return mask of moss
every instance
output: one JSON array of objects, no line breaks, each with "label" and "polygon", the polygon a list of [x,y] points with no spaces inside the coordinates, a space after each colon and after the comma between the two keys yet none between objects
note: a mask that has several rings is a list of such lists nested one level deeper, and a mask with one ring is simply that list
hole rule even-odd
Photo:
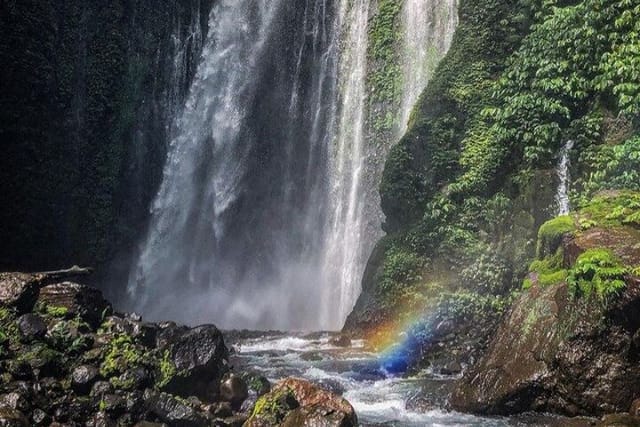
[{"label": "moss", "polygon": [[284,390],[278,390],[264,395],[259,398],[255,405],[250,419],[257,419],[265,421],[272,424],[276,424],[282,421],[288,412],[292,409],[298,406],[295,396],[291,390],[288,389]]},{"label": "moss", "polygon": [[67,307],[46,306],[46,314],[47,314],[53,317],[57,317],[61,318],[66,317],[69,311]]},{"label": "moss", "polygon": [[[539,259],[532,262],[528,270],[535,275],[535,282],[541,286],[548,286],[564,282],[567,278],[568,272],[563,266],[563,253],[562,248],[559,247],[554,255],[547,256],[543,259]],[[529,278],[524,281],[523,288],[528,289],[534,282]]]},{"label": "moss", "polygon": [[576,230],[576,226],[572,217],[567,215],[568,216],[560,216],[548,221],[541,226],[538,233],[538,238],[537,255],[539,259],[542,259],[550,254],[554,254],[558,249],[561,243],[563,236],[572,233]]},{"label": "moss", "polygon": [[166,386],[177,373],[177,370],[175,365],[171,359],[171,355],[169,350],[165,350],[162,357],[159,361],[159,370],[160,374],[155,385],[159,388]]},{"label": "moss", "polygon": [[587,250],[579,256],[574,265],[570,270],[567,280],[569,284],[572,294],[577,297],[589,297],[594,295],[600,299],[605,300],[618,294],[625,288],[625,276],[631,272],[631,269],[623,265],[622,263],[610,250],[601,248]]},{"label": "moss", "polygon": [[107,378],[122,374],[130,368],[134,367],[147,361],[144,351],[135,345],[131,337],[126,335],[120,335],[113,338],[109,344],[109,349],[100,367],[100,371],[101,375]]}]

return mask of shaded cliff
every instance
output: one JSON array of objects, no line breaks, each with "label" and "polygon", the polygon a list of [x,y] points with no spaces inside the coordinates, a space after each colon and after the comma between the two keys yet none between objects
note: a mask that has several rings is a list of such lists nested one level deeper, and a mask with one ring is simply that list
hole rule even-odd
[{"label": "shaded cliff", "polygon": [[0,127],[3,154],[0,159],[0,181],[3,187],[0,213],[0,267],[15,269],[45,269],[73,261],[102,267],[119,256],[115,248],[128,249],[144,225],[150,200],[156,190],[162,169],[173,110],[181,101],[195,70],[194,64],[201,49],[202,34],[206,34],[212,0],[121,1],[107,3],[91,1],[47,1],[1,2],[0,9]]}]

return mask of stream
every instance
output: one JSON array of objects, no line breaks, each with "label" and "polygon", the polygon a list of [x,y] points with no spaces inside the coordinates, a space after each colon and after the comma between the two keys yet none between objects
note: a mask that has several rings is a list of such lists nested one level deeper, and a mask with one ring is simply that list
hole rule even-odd
[{"label": "stream", "polygon": [[231,333],[229,341],[233,349],[231,363],[237,371],[251,371],[264,376],[274,383],[286,377],[304,378],[345,397],[355,408],[361,427],[382,426],[413,427],[434,426],[566,426],[569,420],[552,417],[536,416],[484,418],[445,410],[446,397],[456,377],[446,377],[424,372],[416,378],[388,375],[380,368],[379,356],[367,350],[362,341],[353,341],[351,347],[341,348],[331,344],[331,335],[326,333],[303,335],[290,335],[278,333]]}]

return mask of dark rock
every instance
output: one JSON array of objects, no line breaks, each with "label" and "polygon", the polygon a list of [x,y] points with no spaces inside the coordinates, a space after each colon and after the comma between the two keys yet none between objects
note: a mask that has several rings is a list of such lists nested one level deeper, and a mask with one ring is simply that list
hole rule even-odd
[{"label": "dark rock", "polygon": [[136,427],[170,427],[170,426],[164,423],[160,423],[145,421],[140,421],[133,426]]},{"label": "dark rock", "polygon": [[208,405],[207,411],[216,418],[225,418],[229,417],[233,415],[233,410],[229,402],[219,402],[219,403]]},{"label": "dark rock", "polygon": [[89,365],[82,365],[77,367],[72,371],[71,378],[71,384],[72,388],[77,394],[84,395],[89,394],[94,384],[99,376],[99,370],[95,366]]},{"label": "dark rock", "polygon": [[351,345],[351,341],[350,337],[345,334],[340,334],[339,336],[335,337],[330,340],[330,344],[339,347],[350,347]]},{"label": "dark rock", "polygon": [[133,426],[136,427],[170,427],[170,426],[164,423],[160,423],[145,421],[140,421]]},{"label": "dark rock", "polygon": [[29,423],[26,417],[19,411],[15,409],[7,407],[0,407],[0,427],[29,427]]},{"label": "dark rock", "polygon": [[156,347],[163,348],[168,346],[180,336],[187,332],[190,329],[184,326],[179,326],[172,322],[164,322],[159,325],[159,330],[156,336]]},{"label": "dark rock", "polygon": [[32,423],[33,425],[38,426],[43,426],[47,425],[51,422],[51,418],[42,410],[38,408],[34,409],[31,417]]},{"label": "dark rock", "polygon": [[129,317],[110,316],[102,323],[101,327],[111,333],[119,335],[126,335],[130,336],[140,343],[149,348],[155,348],[157,336],[159,329],[157,325],[149,323],[144,323],[133,318]]},{"label": "dark rock", "polygon": [[47,329],[47,327],[44,321],[40,316],[31,313],[27,313],[19,317],[17,321],[18,327],[23,337],[28,340],[41,338],[45,336]]},{"label": "dark rock", "polygon": [[126,370],[122,375],[121,375],[114,379],[113,383],[117,388],[127,390],[142,390],[152,385],[153,381],[151,374],[146,368],[139,366]]},{"label": "dark rock", "polygon": [[113,392],[113,387],[110,382],[106,381],[98,381],[93,384],[90,393],[91,396],[101,396],[105,394],[109,394]]},{"label": "dark rock", "polygon": [[170,379],[163,389],[171,393],[186,396],[194,395],[207,400],[214,400],[218,393],[219,382],[223,375],[228,370],[227,363],[228,353],[221,333],[214,325],[204,325],[189,330],[172,338],[166,345],[173,363],[178,373]]},{"label": "dark rock", "polygon": [[244,401],[248,396],[248,387],[244,380],[240,377],[234,374],[230,374],[220,383],[220,399],[224,401],[229,402],[234,409],[239,409]]},{"label": "dark rock", "polygon": [[55,284],[46,286],[41,289],[38,298],[38,302],[47,305],[57,307],[63,307],[67,309],[70,316],[78,316],[94,328],[98,327],[102,321],[103,315],[111,310],[111,305],[103,298],[102,294],[99,290],[80,284],[69,282]]},{"label": "dark rock", "polygon": [[145,404],[147,411],[173,427],[199,427],[206,425],[207,421],[205,417],[197,412],[194,408],[186,404],[167,393],[150,392],[145,395]]},{"label": "dark rock", "polygon": [[116,427],[118,424],[104,412],[99,412],[94,415],[91,418],[87,423],[87,427]]},{"label": "dark rock", "polygon": [[629,284],[622,294],[606,309],[597,301],[576,300],[569,294],[567,285],[559,284],[542,288],[535,286],[521,296],[501,325],[487,352],[477,365],[467,372],[452,395],[451,402],[453,408],[461,411],[491,414],[510,414],[529,411],[540,411],[565,414],[571,416],[600,414],[627,411],[634,398],[640,394],[640,366],[628,354],[633,334],[640,325],[636,315],[640,305],[640,287]]},{"label": "dark rock", "polygon": [[253,390],[249,390],[248,396],[244,401],[241,406],[239,410],[240,413],[247,414],[251,414],[259,397],[255,391]]},{"label": "dark rock", "polygon": [[124,398],[116,394],[107,394],[103,395],[100,401],[100,407],[109,415],[116,418],[125,413],[126,409],[126,402]]},{"label": "dark rock", "polygon": [[222,425],[226,427],[243,427],[248,418],[246,415],[241,414],[237,414],[223,419],[223,423]]}]

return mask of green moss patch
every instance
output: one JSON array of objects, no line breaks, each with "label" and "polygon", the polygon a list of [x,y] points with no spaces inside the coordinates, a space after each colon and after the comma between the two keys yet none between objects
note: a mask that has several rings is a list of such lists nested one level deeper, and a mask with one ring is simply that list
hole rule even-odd
[{"label": "green moss patch", "polygon": [[560,246],[563,236],[573,233],[576,229],[576,226],[572,217],[567,215],[568,216],[560,216],[548,221],[541,226],[538,233],[538,238],[537,255],[540,260],[547,256],[556,252]]}]

